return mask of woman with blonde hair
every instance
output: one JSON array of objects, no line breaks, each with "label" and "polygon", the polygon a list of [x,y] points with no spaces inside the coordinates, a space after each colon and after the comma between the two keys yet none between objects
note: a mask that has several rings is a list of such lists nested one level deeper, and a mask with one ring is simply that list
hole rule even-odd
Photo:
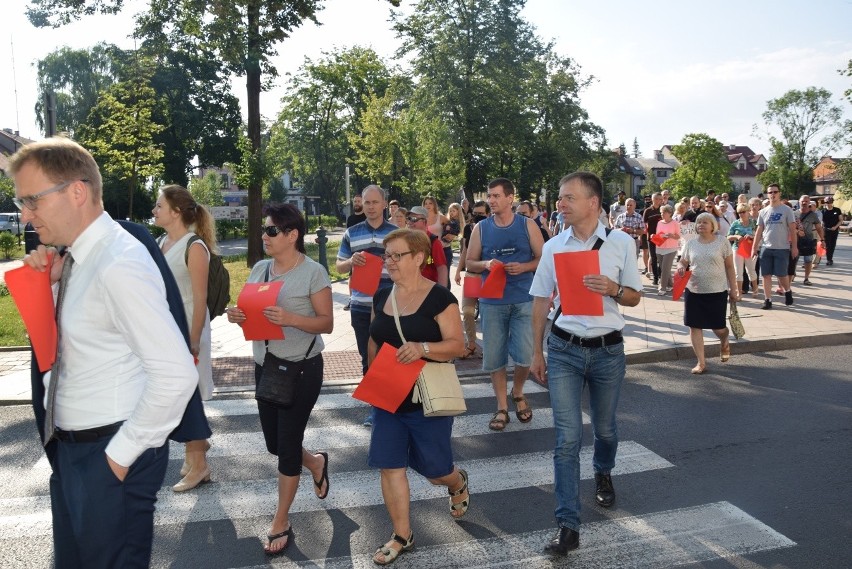
[{"label": "woman with blonde hair", "polygon": [[450,284],[449,269],[452,265],[453,254],[452,243],[458,240],[463,231],[465,225],[465,221],[462,209],[460,203],[453,203],[448,207],[447,218],[447,222],[443,224],[441,237],[444,247],[444,251],[447,262],[448,272],[447,288],[450,288]]},{"label": "woman with blonde hair", "polygon": [[728,301],[736,302],[739,297],[734,271],[733,253],[729,242],[725,236],[718,235],[718,224],[716,219],[711,213],[705,212],[697,216],[695,226],[697,237],[686,243],[678,266],[678,274],[682,277],[688,268],[692,273],[684,293],[684,325],[690,329],[690,339],[697,358],[697,365],[690,370],[694,374],[703,374],[706,368],[703,329],[711,329],[721,342],[720,355],[722,363],[729,361],[730,355],[729,332],[726,321],[726,312]]},{"label": "woman with blonde hair", "polygon": [[[449,495],[449,512],[454,520],[466,514],[470,501],[467,473],[454,464],[452,449],[453,417],[425,417],[419,397],[415,400],[414,386],[394,413],[374,407],[374,421],[368,456],[368,465],[380,469],[382,495],[393,526],[391,538],[376,550],[372,560],[379,565],[388,565],[415,545],[410,514],[410,488],[407,472],[409,468],[428,479],[433,485],[446,487]],[[411,363],[418,360],[447,361],[461,355],[465,349],[457,299],[451,292],[422,276],[421,271],[431,252],[431,241],[423,231],[399,228],[384,238],[385,253],[383,258],[394,286],[381,289],[375,294],[367,359],[371,363],[384,343],[396,348],[396,359],[402,363]],[[395,320],[395,311],[405,338],[403,342]]]},{"label": "woman with blonde hair", "polygon": [[432,196],[427,196],[422,200],[422,205],[427,211],[427,228],[429,232],[439,238],[441,238],[443,225],[448,222],[448,218],[440,211],[437,200]]},{"label": "woman with blonde hair", "polygon": [[[199,379],[199,391],[203,400],[209,400],[213,393],[210,318],[207,307],[207,293],[210,252],[216,252],[215,226],[213,218],[203,205],[197,203],[187,189],[178,185],[166,185],[162,189],[152,212],[155,224],[167,232],[158,242],[179,287],[186,314],[190,338],[190,350],[196,360]],[[181,469],[182,479],[173,487],[173,491],[180,492],[190,490],[212,479],[206,453],[210,446],[208,440],[190,440],[185,445],[185,461]]]}]

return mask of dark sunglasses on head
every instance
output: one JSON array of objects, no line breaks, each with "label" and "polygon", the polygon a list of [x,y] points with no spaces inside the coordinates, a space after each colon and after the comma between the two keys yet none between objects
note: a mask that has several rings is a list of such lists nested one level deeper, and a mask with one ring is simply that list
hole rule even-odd
[{"label": "dark sunglasses on head", "polygon": [[261,232],[269,237],[275,237],[281,233],[286,233],[290,231],[290,229],[287,229],[276,226],[267,226],[262,228],[261,227]]}]

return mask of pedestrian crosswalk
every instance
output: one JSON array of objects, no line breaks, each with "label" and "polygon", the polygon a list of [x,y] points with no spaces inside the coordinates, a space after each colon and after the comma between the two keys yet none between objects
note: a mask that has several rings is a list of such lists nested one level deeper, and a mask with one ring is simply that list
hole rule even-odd
[{"label": "pedestrian crosswalk", "polygon": [[[530,425],[512,421],[503,434],[490,431],[487,425],[493,410],[493,394],[489,382],[476,381],[463,384],[470,412],[456,418],[453,433],[458,465],[470,473],[472,508],[462,522],[452,522],[446,509],[446,491],[415,474],[410,475],[411,515],[419,546],[396,561],[395,567],[550,567],[559,562],[541,553],[543,544],[552,536],[553,430],[546,389],[531,383],[525,388],[536,412]],[[195,526],[255,528],[258,543],[252,554],[218,557],[215,567],[252,567],[264,562],[256,554],[274,508],[276,491],[275,459],[266,453],[253,399],[220,399],[206,403],[214,433],[209,457],[216,482],[176,495],[167,485],[158,495],[153,566],[195,567],[194,562],[176,562],[158,549],[158,540],[169,541],[168,551],[184,548],[191,552],[193,544],[168,539]],[[323,392],[305,436],[304,447],[329,451],[332,488],[326,501],[316,499],[309,473],[303,476],[291,510],[294,527],[323,525],[325,518],[358,520],[349,536],[297,534],[292,554],[274,561],[276,567],[373,567],[370,545],[384,542],[391,528],[383,505],[378,472],[368,467],[365,458],[371,432],[352,419],[364,408],[346,392]],[[796,545],[792,541],[726,501],[653,512],[637,512],[629,507],[630,496],[619,494],[619,505],[627,504],[625,511],[613,510],[611,518],[582,524],[580,549],[570,555],[572,565],[587,567],[664,567],[712,560]],[[29,488],[38,480],[45,493],[0,498],[0,542],[49,539],[51,528],[50,501],[46,494],[49,469],[42,460],[29,470]],[[632,475],[654,476],[655,472],[679,467],[639,441],[621,441],[614,477],[621,481]],[[590,444],[581,453],[581,479],[593,479]],[[168,482],[182,463],[183,446],[172,445]],[[522,527],[509,527],[502,515],[518,516],[520,512],[531,521]],[[49,546],[35,551],[35,567],[50,564]],[[214,543],[205,546],[228,549],[228,543]]]}]

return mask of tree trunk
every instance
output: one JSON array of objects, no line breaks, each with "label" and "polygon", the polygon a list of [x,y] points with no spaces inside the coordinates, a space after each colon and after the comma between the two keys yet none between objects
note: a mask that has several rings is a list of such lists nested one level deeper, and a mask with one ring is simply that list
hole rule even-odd
[{"label": "tree trunk", "polygon": [[[247,12],[248,36],[246,74],[248,122],[248,135],[252,153],[256,156],[260,153],[261,139],[261,129],[259,103],[261,88],[261,74],[259,44],[259,8],[257,3],[249,2]],[[262,197],[262,182],[256,170],[252,175],[248,190],[248,207],[247,264],[250,268],[263,257],[261,233]]]}]

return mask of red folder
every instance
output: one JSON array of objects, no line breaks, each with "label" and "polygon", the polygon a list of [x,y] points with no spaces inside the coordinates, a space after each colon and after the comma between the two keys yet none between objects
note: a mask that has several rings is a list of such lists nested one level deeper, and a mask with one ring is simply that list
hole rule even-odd
[{"label": "red folder", "polygon": [[383,266],[383,262],[380,256],[364,252],[363,254],[366,260],[366,264],[362,266],[353,266],[349,284],[352,289],[371,296],[374,295],[378,288],[381,276]]},{"label": "red folder", "polygon": [[55,306],[50,281],[50,270],[37,271],[29,266],[25,265],[19,268],[6,272],[4,277],[7,286],[20,314],[32,344],[39,370],[44,372],[50,369],[54,362],[57,348],[57,329],[55,317]]},{"label": "red folder", "polygon": [[246,283],[238,298],[237,305],[245,314],[246,318],[241,327],[246,340],[284,340],[283,328],[272,323],[263,315],[263,309],[276,305],[278,295],[283,284],[281,280],[270,282]]},{"label": "red folder", "polygon": [[742,238],[738,243],[737,251],[737,255],[738,255],[748,260],[752,255],[753,240],[750,238]]},{"label": "red folder", "polygon": [[676,301],[679,300],[683,293],[691,276],[691,271],[686,271],[683,276],[679,276],[677,272],[674,273],[673,282],[672,298]]},{"label": "red folder", "polygon": [[483,282],[480,289],[479,298],[498,299],[503,297],[506,281],[506,274],[504,265],[501,263],[493,263],[488,275]]},{"label": "red folder", "polygon": [[385,342],[380,349],[358,386],[352,394],[352,397],[392,413],[397,410],[411,390],[426,362],[422,360],[418,360],[409,364],[403,364],[397,361],[397,349]]},{"label": "red folder", "polygon": [[473,274],[471,275],[466,275],[463,280],[463,297],[468,298],[479,298],[482,285],[482,279],[480,274]]},{"label": "red folder", "polygon": [[818,241],[817,245],[816,250],[818,256],[825,256],[826,254],[826,249],[823,243]]},{"label": "red folder", "polygon": [[597,250],[558,253],[554,255],[554,265],[561,306],[563,314],[572,315],[603,316],[603,298],[600,294],[590,291],[583,282],[583,276],[600,274],[599,254]]},{"label": "red folder", "polygon": [[666,238],[661,235],[655,233],[650,236],[650,240],[658,247],[659,247],[665,242]]}]

